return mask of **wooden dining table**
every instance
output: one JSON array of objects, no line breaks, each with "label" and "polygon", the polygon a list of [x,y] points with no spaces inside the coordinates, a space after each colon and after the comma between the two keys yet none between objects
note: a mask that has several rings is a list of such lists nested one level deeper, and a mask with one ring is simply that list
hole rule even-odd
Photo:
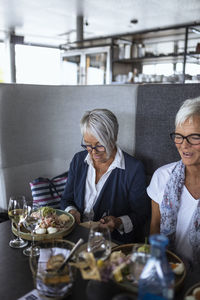
[{"label": "wooden dining table", "polygon": [[[34,289],[32,274],[29,265],[29,257],[25,256],[22,249],[14,249],[9,246],[9,241],[13,238],[13,234],[11,230],[11,224],[9,220],[4,222],[0,223],[0,299],[4,300],[16,300],[28,293]],[[114,297],[121,295],[121,298],[124,294],[124,300],[129,299],[136,300],[138,296],[121,289],[118,285],[113,282],[102,283],[100,282],[83,280],[78,270],[76,279],[71,294],[66,298],[69,300],[108,300],[117,299]],[[184,295],[188,288],[199,281],[200,281],[200,273],[196,270],[190,270],[187,274],[184,282],[181,288],[175,295],[174,300],[184,300]],[[81,238],[87,243],[89,229],[80,225],[75,225],[72,231],[64,238],[75,243]]]}]

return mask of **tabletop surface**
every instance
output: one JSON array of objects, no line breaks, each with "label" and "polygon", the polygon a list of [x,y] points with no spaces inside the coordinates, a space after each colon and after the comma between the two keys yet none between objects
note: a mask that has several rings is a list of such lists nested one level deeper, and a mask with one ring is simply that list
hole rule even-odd
[{"label": "tabletop surface", "polygon": [[[0,246],[0,257],[1,261],[0,272],[0,299],[16,300],[24,295],[34,289],[32,275],[29,266],[29,258],[22,254],[23,249],[14,249],[9,246],[9,242],[13,237],[11,230],[11,225],[10,221],[0,223],[0,235],[1,239]],[[109,300],[113,299],[115,295],[122,293],[128,293],[120,290],[114,283],[103,283],[82,280],[79,271],[72,292],[73,293],[66,298],[69,300]],[[175,295],[174,299],[179,300],[183,300],[183,296],[188,288],[200,280],[200,273],[194,272],[189,272],[186,277],[184,283],[179,292]],[[64,238],[73,242],[77,242],[79,238],[83,238],[85,242],[87,242],[89,229],[78,225],[76,225],[72,232]],[[134,295],[130,295],[133,300],[138,298]]]}]

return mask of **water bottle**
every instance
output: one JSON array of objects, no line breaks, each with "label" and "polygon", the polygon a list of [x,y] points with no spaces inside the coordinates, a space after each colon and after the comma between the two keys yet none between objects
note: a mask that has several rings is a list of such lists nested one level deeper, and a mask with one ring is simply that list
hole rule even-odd
[{"label": "water bottle", "polygon": [[168,243],[168,238],[163,235],[157,234],[150,236],[149,240],[151,245],[151,254],[141,274],[139,281],[139,291],[138,300],[169,300],[173,299],[174,291],[173,289],[174,285],[174,275],[166,256],[166,247]]}]

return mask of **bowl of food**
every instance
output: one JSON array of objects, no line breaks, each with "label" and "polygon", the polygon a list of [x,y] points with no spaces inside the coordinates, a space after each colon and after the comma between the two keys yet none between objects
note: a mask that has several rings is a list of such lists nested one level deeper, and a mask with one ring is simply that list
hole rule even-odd
[{"label": "bowl of food", "polygon": [[[141,273],[144,266],[149,256],[150,252],[150,244],[126,244],[118,246],[112,248],[112,252],[116,252],[120,251],[127,257],[123,258],[130,262],[128,266],[125,270],[121,269],[121,280],[116,283],[126,290],[133,292],[138,292],[138,285],[137,280],[133,282],[132,273],[140,272],[136,279],[138,278]],[[175,277],[175,285],[174,287],[176,291],[181,287],[185,278],[186,274],[186,269],[183,262],[177,255],[170,251],[166,250],[167,259],[174,273]],[[137,270],[134,270],[136,261],[137,263]],[[135,262],[134,261],[135,258]]]},{"label": "bowl of food", "polygon": [[75,244],[71,242],[66,240],[59,239],[49,240],[38,242],[36,243],[39,248],[39,256],[30,256],[29,260],[30,268],[32,272],[34,283],[34,285],[37,290],[40,297],[46,299],[62,299],[70,293],[75,279],[76,269],[70,265],[70,263],[63,264],[64,260],[69,254],[74,245]]},{"label": "bowl of food", "polygon": [[[34,235],[34,239],[35,241],[46,240],[54,238],[61,238],[69,234],[73,229],[75,224],[75,220],[73,216],[71,214],[61,210],[52,208],[50,207],[42,207],[41,209],[40,207],[41,220],[38,225],[35,231]],[[31,233],[27,228],[24,223],[25,222],[21,222],[20,229],[20,237],[26,240],[32,240]],[[12,231],[16,236],[17,234],[17,229],[14,223],[12,226]]]},{"label": "bowl of food", "polygon": [[184,297],[184,300],[200,300],[200,282],[197,283],[190,288],[189,288]]}]

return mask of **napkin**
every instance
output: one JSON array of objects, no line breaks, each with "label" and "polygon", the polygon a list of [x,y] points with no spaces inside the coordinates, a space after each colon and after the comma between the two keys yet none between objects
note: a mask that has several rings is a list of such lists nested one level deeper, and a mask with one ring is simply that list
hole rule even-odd
[{"label": "napkin", "polygon": [[51,256],[55,256],[56,255],[61,254],[65,257],[64,258],[69,255],[70,251],[70,250],[62,248],[54,247],[50,248],[41,248],[40,250],[40,254],[38,262],[38,273],[42,273],[42,272],[46,271],[47,267],[47,263]]}]

